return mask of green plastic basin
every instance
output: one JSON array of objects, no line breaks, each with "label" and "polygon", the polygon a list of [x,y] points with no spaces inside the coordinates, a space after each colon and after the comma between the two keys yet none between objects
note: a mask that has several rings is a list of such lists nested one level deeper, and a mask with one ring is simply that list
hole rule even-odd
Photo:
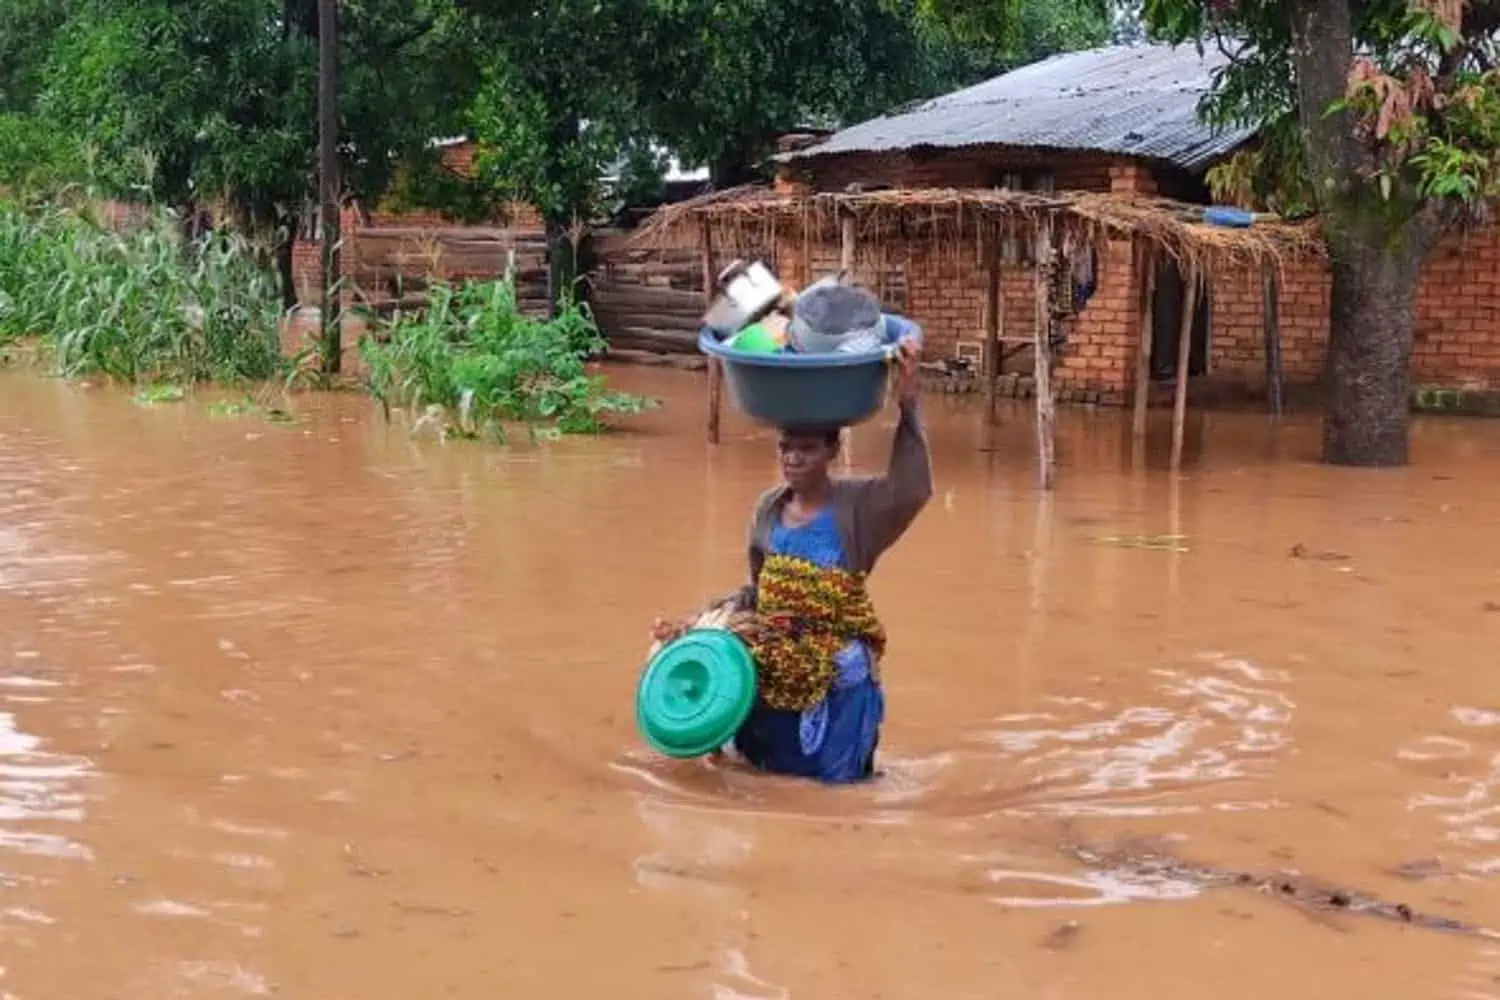
[{"label": "green plastic basin", "polygon": [[662,647],[644,669],[636,693],[637,726],[651,748],[670,757],[686,759],[709,754],[731,740],[749,716],[757,695],[753,657],[744,643],[732,633],[719,629],[693,629]]}]

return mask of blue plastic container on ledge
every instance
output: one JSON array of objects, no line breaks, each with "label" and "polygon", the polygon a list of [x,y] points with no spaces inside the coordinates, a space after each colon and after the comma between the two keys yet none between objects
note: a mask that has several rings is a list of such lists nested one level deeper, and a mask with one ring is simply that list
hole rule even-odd
[{"label": "blue plastic container on ledge", "polygon": [[749,417],[777,426],[845,426],[858,423],[876,414],[884,405],[888,382],[887,369],[898,342],[909,337],[921,338],[920,326],[904,317],[883,313],[883,345],[867,352],[815,354],[746,352],[733,349],[707,329],[700,331],[699,350],[721,361],[731,403]]},{"label": "blue plastic container on ledge", "polygon": [[1252,226],[1255,220],[1253,213],[1238,208],[1227,206],[1211,206],[1204,209],[1203,214],[1203,220],[1205,224],[1219,227],[1234,228],[1248,228]]}]

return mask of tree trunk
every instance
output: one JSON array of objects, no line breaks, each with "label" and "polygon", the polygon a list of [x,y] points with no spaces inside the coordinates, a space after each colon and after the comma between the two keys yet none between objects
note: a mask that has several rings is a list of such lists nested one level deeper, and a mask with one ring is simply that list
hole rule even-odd
[{"label": "tree trunk", "polygon": [[1442,214],[1406,186],[1387,199],[1369,177],[1375,162],[1372,148],[1359,137],[1353,115],[1346,109],[1334,111],[1335,102],[1345,96],[1355,48],[1351,0],[1293,0],[1288,4],[1300,123],[1331,264],[1330,341],[1325,375],[1327,389],[1322,454],[1324,463],[1363,466],[1401,466],[1409,460],[1409,364],[1413,339],[1415,290],[1421,262],[1443,230]]},{"label": "tree trunk", "polygon": [[199,223],[199,211],[193,200],[189,199],[176,206],[176,217],[178,225],[179,235],[183,243],[190,243],[198,239],[201,234]]},{"label": "tree trunk", "polygon": [[710,183],[716,191],[756,182],[762,179],[758,166],[758,155],[752,142],[736,143],[721,152],[710,165]]},{"label": "tree trunk", "polygon": [[286,234],[277,240],[275,253],[277,270],[280,280],[282,294],[283,310],[289,312],[298,306],[298,290],[295,283],[294,262],[294,248],[297,230],[295,219],[280,231]]},{"label": "tree trunk", "polygon": [[1399,244],[1384,250],[1374,246],[1348,248],[1333,254],[1330,307],[1331,335],[1326,371],[1328,397],[1323,428],[1322,458],[1325,463],[1353,466],[1400,466],[1409,461],[1409,365],[1413,341],[1417,279],[1422,255],[1419,247]]},{"label": "tree trunk", "polygon": [[548,254],[548,305],[550,316],[558,316],[563,299],[577,296],[576,281],[578,271],[577,255],[566,226],[560,223],[548,222],[546,227]]}]

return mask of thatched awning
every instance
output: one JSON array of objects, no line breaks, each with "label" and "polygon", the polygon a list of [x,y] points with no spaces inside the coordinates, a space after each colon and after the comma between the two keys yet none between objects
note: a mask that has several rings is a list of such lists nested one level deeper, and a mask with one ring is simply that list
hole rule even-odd
[{"label": "thatched awning", "polygon": [[1276,265],[1287,259],[1323,256],[1323,242],[1314,222],[1296,223],[1258,216],[1253,225],[1241,229],[1204,224],[1203,207],[1150,196],[1084,192],[1041,192],[983,188],[890,189],[867,192],[781,193],[762,186],[745,186],[712,193],[662,208],[638,231],[633,243],[651,245],[696,241],[705,223],[710,227],[716,248],[733,251],[773,244],[778,233],[838,242],[844,218],[855,218],[861,245],[902,239],[952,243],[971,240],[986,228],[1009,234],[1030,234],[1045,220],[1065,243],[1093,245],[1109,239],[1134,239],[1154,244],[1179,260],[1205,270],[1245,264]]}]

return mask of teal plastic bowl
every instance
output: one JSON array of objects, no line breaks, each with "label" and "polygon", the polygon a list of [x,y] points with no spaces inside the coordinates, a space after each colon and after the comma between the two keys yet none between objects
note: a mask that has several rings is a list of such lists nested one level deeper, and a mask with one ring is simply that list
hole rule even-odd
[{"label": "teal plastic bowl", "polygon": [[786,352],[763,354],[736,350],[707,329],[700,332],[699,350],[722,361],[726,388],[732,405],[751,418],[780,427],[849,426],[874,416],[884,405],[888,382],[888,366],[897,342],[908,337],[921,338],[920,326],[906,318],[887,314],[882,317],[883,336],[881,345],[865,352],[817,353]]},{"label": "teal plastic bowl", "polygon": [[753,658],[747,646],[732,633],[721,629],[694,629],[664,645],[648,663],[640,679],[636,694],[637,727],[650,747],[667,756],[683,759],[699,757],[718,749],[733,738],[748,717],[756,700],[756,681]]}]

